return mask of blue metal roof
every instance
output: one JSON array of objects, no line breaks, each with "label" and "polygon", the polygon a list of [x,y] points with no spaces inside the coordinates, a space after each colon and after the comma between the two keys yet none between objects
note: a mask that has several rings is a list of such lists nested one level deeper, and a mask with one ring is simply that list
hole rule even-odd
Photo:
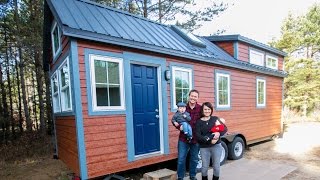
[{"label": "blue metal roof", "polygon": [[272,47],[254,40],[240,35],[238,34],[234,34],[236,35],[224,35],[214,36],[210,36],[204,37],[211,41],[217,42],[222,41],[239,41],[247,43],[251,45],[276,54],[279,55],[283,56],[287,56],[287,53],[284,52]]},{"label": "blue metal roof", "polygon": [[203,37],[197,37],[205,46],[200,47],[192,44],[186,40],[169,26],[158,23],[142,17],[89,1],[85,0],[47,0],[47,3],[55,19],[62,30],[62,33],[67,36],[91,40],[128,47],[155,52],[206,62],[262,73],[277,76],[284,77],[285,73],[265,68],[257,68],[250,64],[244,64],[235,59],[210,41]]}]

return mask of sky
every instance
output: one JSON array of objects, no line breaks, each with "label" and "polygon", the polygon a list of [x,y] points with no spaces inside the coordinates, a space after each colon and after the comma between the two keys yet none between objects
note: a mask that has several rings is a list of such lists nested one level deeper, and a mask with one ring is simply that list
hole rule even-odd
[{"label": "sky", "polygon": [[[302,15],[306,13],[311,6],[315,3],[320,3],[320,0],[225,0],[223,1],[234,5],[231,6],[211,22],[206,23],[199,29],[192,32],[197,35],[201,35],[206,36],[211,34],[219,30],[223,29],[226,31],[223,35],[230,34],[239,34],[243,36],[247,37],[266,44],[271,41],[273,37],[279,39],[281,32],[281,27],[283,20],[287,17],[290,11],[294,15]],[[205,3],[201,4],[202,0],[195,0],[200,5],[205,5]]]}]

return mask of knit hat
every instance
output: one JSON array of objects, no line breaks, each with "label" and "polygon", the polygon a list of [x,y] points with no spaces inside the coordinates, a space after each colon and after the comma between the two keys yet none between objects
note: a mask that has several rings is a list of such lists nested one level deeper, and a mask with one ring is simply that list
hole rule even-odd
[{"label": "knit hat", "polygon": [[179,102],[178,104],[177,102],[177,107],[186,107],[186,104],[183,102]]}]

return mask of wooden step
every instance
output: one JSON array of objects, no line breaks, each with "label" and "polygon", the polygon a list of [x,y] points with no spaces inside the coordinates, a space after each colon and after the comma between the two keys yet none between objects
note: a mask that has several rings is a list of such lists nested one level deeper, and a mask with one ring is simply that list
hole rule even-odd
[{"label": "wooden step", "polygon": [[176,172],[165,168],[166,169],[161,169],[156,171],[145,173],[143,177],[144,180],[176,180],[176,176],[177,176]]}]

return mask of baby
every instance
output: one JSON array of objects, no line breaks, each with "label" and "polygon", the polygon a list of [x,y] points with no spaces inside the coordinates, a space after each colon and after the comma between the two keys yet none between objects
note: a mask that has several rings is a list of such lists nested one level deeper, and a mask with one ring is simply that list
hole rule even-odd
[{"label": "baby", "polygon": [[183,128],[183,130],[182,130],[186,136],[188,141],[190,142],[192,138],[192,129],[189,123],[191,119],[190,115],[187,111],[186,113],[186,104],[182,102],[179,102],[177,105],[178,109],[177,111],[172,118],[172,123],[176,126],[181,125]]},{"label": "baby", "polygon": [[218,132],[223,132],[225,129],[225,124],[224,126],[225,120],[226,119],[220,118],[218,119],[220,120],[216,120],[215,125],[212,127],[210,131],[210,136],[209,134],[208,139],[212,139],[211,143],[213,144],[218,141],[219,138],[217,139],[214,138],[215,134],[213,133]]}]

